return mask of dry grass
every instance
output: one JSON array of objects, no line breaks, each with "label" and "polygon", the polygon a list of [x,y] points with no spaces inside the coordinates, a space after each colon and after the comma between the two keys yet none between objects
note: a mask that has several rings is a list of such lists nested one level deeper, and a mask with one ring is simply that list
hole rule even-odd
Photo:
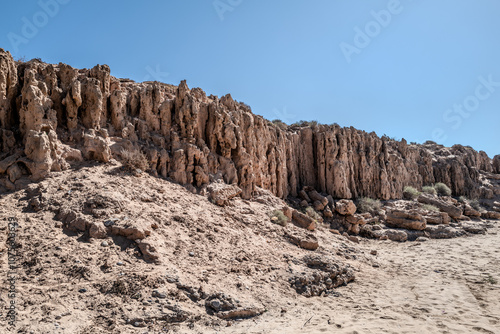
[{"label": "dry grass", "polygon": [[125,168],[130,171],[134,171],[138,169],[144,171],[148,169],[148,162],[146,156],[140,151],[136,149],[132,150],[128,150],[124,149],[120,153],[122,163]]}]

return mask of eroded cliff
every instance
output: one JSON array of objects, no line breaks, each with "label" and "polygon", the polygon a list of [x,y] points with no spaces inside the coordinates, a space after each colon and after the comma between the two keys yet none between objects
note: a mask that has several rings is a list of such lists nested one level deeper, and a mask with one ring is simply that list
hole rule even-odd
[{"label": "eroded cliff", "polygon": [[404,186],[420,187],[437,182],[448,184],[455,195],[490,198],[499,194],[497,175],[500,171],[500,155],[491,160],[485,153],[458,145],[448,148],[437,145],[409,145],[404,139],[400,142],[352,128],[322,125],[311,127],[290,127],[283,129],[252,113],[249,107],[233,100],[231,96],[208,96],[199,88],[189,89],[185,81],[176,86],[155,82],[138,83],[112,77],[108,65],[98,65],[91,69],[76,69],[64,64],[53,65],[34,60],[23,63],[14,61],[9,52],[0,49],[0,163],[1,187],[14,190],[19,179],[24,173],[36,180],[42,179],[50,172],[70,168],[71,161],[86,159],[107,162],[124,150],[140,150],[146,154],[151,174],[170,178],[183,185],[193,185],[192,189],[201,189],[215,179],[222,178],[226,183],[238,185],[242,190],[242,197],[250,198],[257,187],[267,189],[280,198],[295,194],[306,185],[337,198],[354,198],[365,196],[383,199],[401,198]]}]

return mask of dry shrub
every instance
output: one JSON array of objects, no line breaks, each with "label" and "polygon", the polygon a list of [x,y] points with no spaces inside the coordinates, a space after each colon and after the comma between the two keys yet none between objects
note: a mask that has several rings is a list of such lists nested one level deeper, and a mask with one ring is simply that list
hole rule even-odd
[{"label": "dry shrub", "polygon": [[140,151],[136,149],[131,150],[123,149],[120,153],[121,158],[123,166],[129,171],[133,171],[137,169],[144,171],[148,169],[148,162],[146,156]]}]

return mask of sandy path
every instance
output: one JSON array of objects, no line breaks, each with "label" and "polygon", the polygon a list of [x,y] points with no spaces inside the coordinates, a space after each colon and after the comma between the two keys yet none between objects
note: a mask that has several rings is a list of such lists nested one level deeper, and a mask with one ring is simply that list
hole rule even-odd
[{"label": "sandy path", "polygon": [[357,282],[338,290],[343,296],[322,298],[304,298],[298,295],[296,300],[290,300],[287,312],[282,313],[278,310],[272,310],[257,319],[243,321],[217,332],[222,333],[500,333],[500,238],[497,227],[486,234],[447,240],[432,240],[421,243],[400,243],[363,240],[360,246],[367,255],[372,250],[377,250],[377,255],[373,256],[375,267],[357,262],[352,262],[357,268]]}]

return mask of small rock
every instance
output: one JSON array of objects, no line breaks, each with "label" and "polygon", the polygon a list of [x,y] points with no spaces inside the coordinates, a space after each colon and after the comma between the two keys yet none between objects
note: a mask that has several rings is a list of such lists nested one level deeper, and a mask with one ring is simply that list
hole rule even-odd
[{"label": "small rock", "polygon": [[348,237],[347,235],[348,240],[349,240],[353,242],[358,243],[360,242],[358,237],[356,236],[349,235]]},{"label": "small rock", "polygon": [[166,279],[168,283],[176,283],[178,280],[178,278],[172,276],[168,276]]},{"label": "small rock", "polygon": [[106,227],[113,226],[116,222],[116,220],[108,220],[104,222],[104,224]]},{"label": "small rock", "polygon": [[123,266],[124,264],[124,263],[120,261],[116,263],[118,266]]},{"label": "small rock", "polygon": [[164,299],[166,298],[166,294],[161,292],[157,290],[153,290],[152,295],[152,296],[157,298]]},{"label": "small rock", "polygon": [[192,257],[196,256],[195,255],[195,253],[193,252],[189,252],[189,256]]},{"label": "small rock", "polygon": [[376,256],[377,254],[377,250],[371,250],[370,254]]},{"label": "small rock", "polygon": [[215,311],[219,311],[221,307],[221,304],[219,300],[217,299],[213,299],[215,300],[210,301],[210,305]]},{"label": "small rock", "polygon": [[425,242],[429,240],[428,238],[421,236],[417,238],[416,241],[419,242]]},{"label": "small rock", "polygon": [[103,241],[101,244],[102,247],[108,247],[109,245],[107,241]]},{"label": "small rock", "polygon": [[87,289],[86,288],[83,288],[79,289],[80,294],[81,293],[83,293],[87,292]]}]

